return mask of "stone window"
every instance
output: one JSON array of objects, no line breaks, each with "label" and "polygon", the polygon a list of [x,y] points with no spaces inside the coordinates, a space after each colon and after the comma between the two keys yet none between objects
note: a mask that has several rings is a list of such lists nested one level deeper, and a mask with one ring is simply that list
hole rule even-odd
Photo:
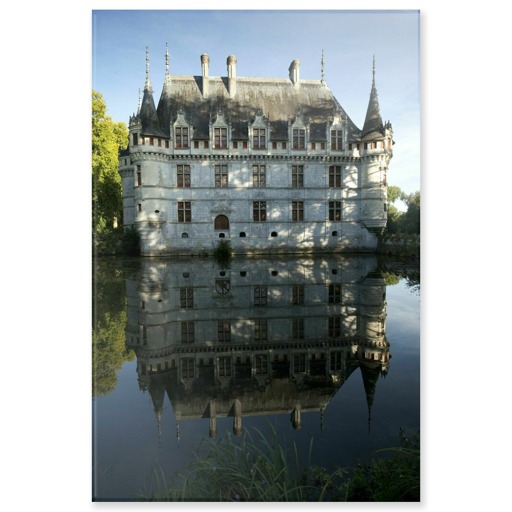
[{"label": "stone window", "polygon": [[328,300],[329,304],[340,304],[341,302],[341,285],[336,283],[334,284],[329,284],[328,289]]},{"label": "stone window", "polygon": [[304,220],[304,203],[301,201],[292,201],[292,221],[295,222],[299,222]]},{"label": "stone window", "polygon": [[268,294],[267,286],[254,286],[254,292],[253,290],[254,298],[254,305],[257,306],[265,306],[267,303],[267,292]]},{"label": "stone window", "polygon": [[140,165],[137,165],[137,169],[136,173],[137,179],[137,185],[139,188],[142,184],[142,180],[141,167]]},{"label": "stone window", "polygon": [[253,220],[256,222],[265,222],[266,220],[266,201],[254,201],[253,204]]},{"label": "stone window", "polygon": [[187,378],[194,378],[195,376],[195,362],[193,358],[186,358],[181,360],[181,377],[186,379]]},{"label": "stone window", "polygon": [[294,284],[296,285],[292,285],[292,304],[295,305],[299,305],[304,304],[304,285],[302,284]]},{"label": "stone window", "polygon": [[253,165],[252,167],[253,187],[258,188],[262,188],[266,187],[266,165]]},{"label": "stone window", "polygon": [[193,321],[185,321],[181,322],[181,342],[184,343],[194,343],[195,340],[194,323]]},{"label": "stone window", "polygon": [[344,148],[342,148],[343,134],[342,130],[331,130],[331,150],[335,150],[340,151]]},{"label": "stone window", "polygon": [[253,149],[266,149],[266,130],[263,128],[254,128],[253,131]]},{"label": "stone window", "polygon": [[137,207],[139,213],[142,212],[142,205],[143,204],[139,203],[138,202]]},{"label": "stone window", "polygon": [[154,138],[152,137],[150,137],[150,145],[153,146],[154,144]]},{"label": "stone window", "polygon": [[329,204],[329,220],[332,221],[340,221],[341,219],[341,202],[339,201],[330,201]]},{"label": "stone window", "polygon": [[305,148],[305,129],[301,129],[295,128],[292,131],[292,149],[297,150],[304,150]]},{"label": "stone window", "polygon": [[189,148],[189,127],[177,126],[175,128],[175,149],[185,149]]},{"label": "stone window", "polygon": [[136,133],[134,133],[132,137],[133,145],[138,145],[138,134]]},{"label": "stone window", "polygon": [[232,143],[233,147],[233,149],[237,149],[238,147],[238,143],[237,141],[233,141]]},{"label": "stone window", "polygon": [[179,201],[178,204],[178,222],[182,223],[187,222],[191,222],[191,202],[189,201]]},{"label": "stone window", "polygon": [[294,357],[294,373],[304,373],[306,370],[306,354],[295,354]]},{"label": "stone window", "polygon": [[342,185],[342,181],[341,166],[330,166],[329,169],[329,187],[332,188],[340,188]]},{"label": "stone window", "polygon": [[215,187],[220,188],[228,188],[228,170],[227,165],[223,164],[218,164],[214,166],[215,172]]},{"label": "stone window", "polygon": [[177,168],[177,187],[180,188],[190,188],[191,183],[190,178],[190,166],[188,165],[178,165]]},{"label": "stone window", "polygon": [[256,374],[259,375],[264,375],[268,374],[268,356],[266,355],[256,355],[255,358]]},{"label": "stone window", "polygon": [[232,375],[231,368],[231,357],[219,357],[218,362],[219,360],[219,376],[222,377],[229,377]]},{"label": "stone window", "polygon": [[332,338],[336,338],[340,336],[341,332],[341,318],[338,316],[332,316],[328,318],[328,337]]},{"label": "stone window", "polygon": [[275,142],[272,142],[272,149],[275,150],[277,149],[277,142],[273,141]]},{"label": "stone window", "polygon": [[218,320],[217,333],[217,340],[220,342],[230,342],[231,340],[231,324],[229,320]]},{"label": "stone window", "polygon": [[198,140],[194,140],[194,148],[197,149],[199,148],[199,142]]},{"label": "stone window", "polygon": [[218,128],[214,128],[214,148],[221,149],[226,149],[227,147],[227,128],[219,127]]},{"label": "stone window", "polygon": [[254,340],[257,341],[266,341],[268,332],[267,327],[267,320],[265,319],[257,319],[255,320],[254,321]]},{"label": "stone window", "polygon": [[182,287],[184,288],[180,288],[180,308],[189,309],[193,308],[194,296],[192,287]]},{"label": "stone window", "polygon": [[292,318],[292,338],[295,339],[304,339],[304,318],[302,317]]},{"label": "stone window", "polygon": [[297,188],[302,188],[304,185],[304,166],[302,165],[292,165],[292,187]]},{"label": "stone window", "polygon": [[165,140],[165,148],[168,149],[170,147],[169,140]]}]

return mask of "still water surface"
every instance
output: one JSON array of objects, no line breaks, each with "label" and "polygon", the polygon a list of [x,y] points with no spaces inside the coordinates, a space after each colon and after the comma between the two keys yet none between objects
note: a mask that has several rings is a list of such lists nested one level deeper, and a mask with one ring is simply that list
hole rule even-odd
[{"label": "still water surface", "polygon": [[93,388],[93,500],[135,500],[157,488],[155,473],[169,478],[189,464],[202,438],[231,436],[239,439],[256,428],[270,438],[274,430],[283,446],[297,445],[302,460],[306,460],[313,439],[311,463],[331,470],[366,462],[376,450],[398,445],[399,430],[420,431],[420,306],[419,287],[396,266],[379,266],[374,256],[328,257],[305,259],[235,258],[225,267],[210,259],[168,260],[163,259],[101,260],[95,263],[94,290],[95,322]]}]

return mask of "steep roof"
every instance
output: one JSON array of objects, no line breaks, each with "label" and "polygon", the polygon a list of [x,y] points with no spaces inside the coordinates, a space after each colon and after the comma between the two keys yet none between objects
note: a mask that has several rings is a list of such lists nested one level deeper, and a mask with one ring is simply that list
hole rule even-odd
[{"label": "steep roof", "polygon": [[381,137],[384,133],[383,122],[380,113],[377,91],[375,84],[375,59],[373,65],[373,76],[372,87],[364,125],[361,132],[362,138],[368,140],[377,137]]},{"label": "steep roof", "polygon": [[170,125],[176,118],[178,111],[183,111],[189,123],[194,125],[194,138],[208,138],[210,117],[214,117],[220,110],[232,125],[233,135],[240,139],[247,139],[247,126],[256,112],[261,110],[270,123],[272,140],[288,140],[288,122],[300,111],[307,122],[309,122],[316,140],[326,140],[325,124],[328,118],[337,115],[347,117],[349,128],[349,138],[356,138],[360,136],[360,131],[337,101],[330,90],[319,80],[302,80],[297,88],[289,79],[244,78],[240,77],[236,79],[236,93],[232,99],[229,95],[226,77],[209,77],[208,82],[208,98],[202,97],[202,76],[173,76],[166,79],[157,110],[160,127],[165,135],[169,135]]}]

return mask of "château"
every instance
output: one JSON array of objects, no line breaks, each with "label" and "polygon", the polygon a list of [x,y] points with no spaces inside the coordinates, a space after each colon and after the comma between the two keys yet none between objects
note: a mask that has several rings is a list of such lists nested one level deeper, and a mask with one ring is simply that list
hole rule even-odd
[{"label": "ch\u00e2teau", "polygon": [[292,60],[287,77],[277,78],[238,77],[236,56],[228,56],[226,76],[214,77],[209,74],[210,58],[205,53],[200,56],[201,74],[197,76],[170,75],[169,53],[166,47],[164,85],[156,105],[150,78],[148,50],[146,48],[146,80],[137,111],[129,120],[129,147],[119,155],[123,197],[123,224],[139,232],[142,256],[191,255],[212,252],[222,240],[229,241],[233,253],[261,254],[333,252],[372,252],[376,250],[379,232],[385,227],[387,215],[387,175],[394,142],[391,123],[382,121],[375,81],[375,59],[368,107],[362,130],[358,128],[332,93],[325,80],[323,54],[320,80],[301,79],[299,60]]}]

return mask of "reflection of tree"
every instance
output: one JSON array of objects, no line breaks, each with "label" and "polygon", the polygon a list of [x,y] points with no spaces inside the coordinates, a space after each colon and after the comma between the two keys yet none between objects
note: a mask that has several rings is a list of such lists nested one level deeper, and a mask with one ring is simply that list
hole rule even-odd
[{"label": "reflection of tree", "polygon": [[92,378],[93,390],[93,396],[103,395],[107,394],[115,388],[117,381],[117,373],[125,361],[134,359],[134,353],[125,349],[126,301],[125,282],[123,272],[117,267],[112,267],[104,263],[96,263],[94,278],[93,303],[92,364],[93,372]]}]

